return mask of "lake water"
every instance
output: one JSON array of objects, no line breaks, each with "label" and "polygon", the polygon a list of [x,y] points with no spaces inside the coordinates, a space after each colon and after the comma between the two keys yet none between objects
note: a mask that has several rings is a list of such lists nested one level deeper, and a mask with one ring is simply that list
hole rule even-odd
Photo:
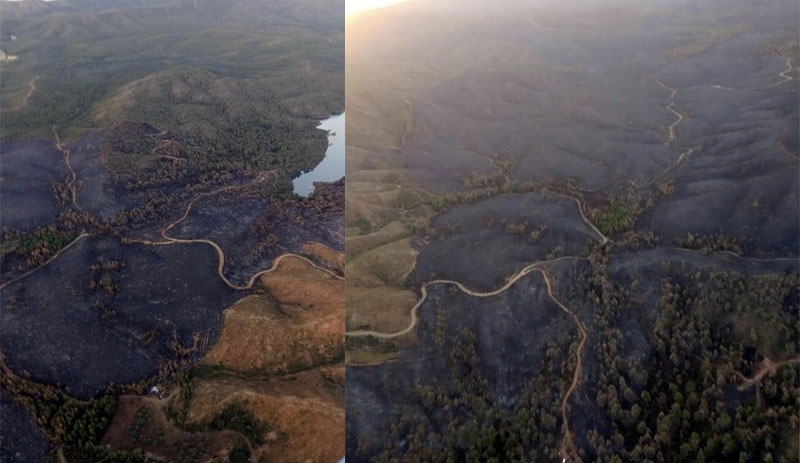
[{"label": "lake water", "polygon": [[322,121],[317,128],[328,131],[328,139],[329,145],[325,153],[325,157],[315,168],[308,172],[303,173],[293,180],[294,193],[306,198],[313,190],[313,183],[318,181],[327,182],[335,181],[341,179],[345,174],[345,113],[338,115],[334,115]]}]

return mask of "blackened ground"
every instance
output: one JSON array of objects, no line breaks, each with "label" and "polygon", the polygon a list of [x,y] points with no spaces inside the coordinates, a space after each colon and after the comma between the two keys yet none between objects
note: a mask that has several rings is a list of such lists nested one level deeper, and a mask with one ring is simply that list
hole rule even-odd
[{"label": "blackened ground", "polygon": [[[475,343],[480,363],[480,375],[490,384],[492,405],[506,412],[514,409],[532,377],[538,373],[544,361],[547,343],[568,343],[577,339],[577,330],[570,316],[558,308],[549,297],[541,275],[534,272],[520,280],[507,291],[497,296],[482,298],[466,295],[447,283],[428,287],[428,298],[419,310],[420,322],[414,333],[416,340],[400,352],[399,360],[375,365],[347,367],[347,461],[371,461],[385,442],[381,443],[387,430],[408,407],[422,416],[423,408],[410,394],[415,385],[430,385],[450,381],[445,350],[434,342],[438,325],[443,331],[439,335],[449,343],[462,336],[465,329],[475,332]],[[356,451],[359,439],[368,443],[369,451],[363,454]],[[566,359],[559,355],[553,362],[561,366]]]},{"label": "blackened ground", "polygon": [[226,286],[216,273],[217,257],[213,249],[205,244],[153,246],[134,244],[122,245],[118,239],[110,237],[90,237],[78,242],[52,263],[27,277],[4,288],[0,296],[2,307],[1,344],[8,366],[17,373],[27,371],[36,379],[50,384],[61,383],[77,398],[86,398],[102,392],[111,381],[120,384],[137,382],[155,373],[164,360],[179,358],[169,344],[175,340],[185,347],[193,347],[193,334],[198,333],[203,341],[188,358],[199,358],[213,344],[221,329],[222,311],[240,296]]},{"label": "blackened ground", "polygon": [[[565,411],[570,439],[558,427],[559,442],[574,442],[577,456],[567,446],[534,461],[578,460],[592,461],[616,455],[633,460],[636,433],[615,437],[620,421],[608,398],[636,405],[649,420],[645,447],[668,426],[656,429],[657,415],[683,405],[661,399],[663,409],[641,397],[668,394],[665,382],[695,377],[703,363],[728,362],[741,374],[750,376],[760,360],[754,353],[740,355],[741,345],[761,340],[761,356],[773,359],[796,359],[797,293],[790,287],[800,273],[800,177],[798,171],[797,2],[779,0],[758,7],[742,2],[694,1],[653,3],[645,10],[571,4],[568,0],[557,5],[519,5],[491,15],[472,13],[464,2],[438,2],[436,7],[410,1],[348,28],[348,102],[354,102],[348,122],[348,143],[355,147],[364,179],[383,166],[398,167],[408,183],[434,193],[457,191],[469,197],[469,180],[493,173],[505,181],[575,184],[589,201],[587,212],[600,226],[608,219],[594,207],[624,210],[628,199],[642,210],[631,227],[641,242],[632,245],[622,233],[611,232],[617,243],[597,248],[578,214],[551,197],[517,195],[461,204],[435,218],[429,240],[420,232],[416,267],[406,283],[413,287],[435,278],[454,279],[478,291],[500,286],[505,276],[557,250],[577,258],[544,264],[556,296],[575,313],[588,332],[576,389],[570,394]],[[437,412],[410,398],[415,383],[428,385],[447,374],[432,332],[444,330],[449,340],[464,326],[475,331],[482,369],[496,401],[507,405],[521,394],[512,386],[534,376],[535,348],[523,342],[529,336],[557,336],[557,346],[571,354],[560,359],[566,372],[574,364],[575,326],[564,312],[547,313],[554,321],[531,327],[526,310],[514,314],[509,325],[491,301],[502,300],[509,308],[528,300],[535,311],[544,286],[530,274],[496,297],[473,299],[447,285],[431,285],[411,341],[351,339],[370,353],[400,351],[400,358],[371,366],[348,365],[347,459],[371,461],[384,449],[409,449],[409,434],[387,432],[406,411],[422,428],[437,423],[429,434],[448,433],[449,427],[436,421]],[[719,410],[754,404],[753,389],[742,395],[739,376],[721,372]],[[699,237],[711,239],[720,235],[741,241],[744,258],[708,249],[710,256],[678,247]],[[787,460],[796,460],[796,441],[784,424],[757,444],[775,448]],[[563,394],[534,403],[534,411],[560,404],[571,378],[563,374],[549,379]],[[793,391],[788,367],[770,380],[775,391]],[[548,225],[539,242],[527,241],[537,221]],[[446,316],[436,326],[429,322],[435,300]],[[677,434],[671,445],[672,459],[689,439]],[[745,300],[735,311],[726,304],[732,296]],[[352,209],[372,223],[366,200],[362,210]],[[696,430],[701,434],[715,424],[699,421]],[[513,222],[527,215],[530,220],[523,228]],[[446,382],[444,396],[457,388]],[[671,353],[690,361],[673,362]]]},{"label": "blackened ground", "polygon": [[[680,90],[676,97],[676,107],[690,116],[676,128],[683,147],[695,149],[674,171],[673,192],[643,216],[638,226],[670,239],[691,233],[695,235],[721,233],[746,239],[745,251],[750,254],[773,255],[797,255],[800,244],[800,230],[797,205],[800,200],[800,178],[798,174],[798,158],[784,151],[779,145],[784,132],[798,116],[796,84],[788,81],[780,86],[766,89],[740,89],[726,90],[698,84]],[[772,82],[768,77],[755,80],[764,83]]]},{"label": "blackened ground", "polygon": [[[244,197],[237,195],[217,195],[201,199],[194,203],[188,217],[167,232],[170,237],[185,239],[208,239],[218,244],[225,253],[224,273],[236,284],[243,284],[251,275],[268,268],[275,257],[288,252],[299,253],[306,242],[319,242],[339,251],[343,251],[343,216],[342,212],[344,184],[318,184],[315,195],[305,199],[297,197]],[[332,201],[325,201],[322,196],[330,193]]]},{"label": "blackened ground", "polygon": [[427,245],[419,237],[413,244],[420,253],[413,271],[408,279],[408,284],[415,286],[432,279],[450,279],[458,281],[475,290],[487,291],[502,286],[505,278],[533,262],[544,260],[561,244],[562,249],[550,257],[565,255],[585,255],[590,241],[600,239],[581,218],[576,202],[569,198],[547,193],[528,193],[515,195],[501,195],[477,202],[459,205],[436,217],[432,223],[435,234]]},{"label": "blackened ground", "polygon": [[0,462],[7,463],[44,463],[46,454],[51,450],[51,444],[41,432],[35,423],[32,416],[21,406],[15,402],[4,390],[0,388]]},{"label": "blackened ground", "polygon": [[70,163],[76,175],[76,198],[80,206],[85,210],[99,217],[108,218],[124,210],[133,208],[142,201],[132,192],[126,191],[118,184],[113,175],[101,162],[99,155],[105,142],[106,131],[101,130],[88,133],[66,146],[70,153]]},{"label": "blackened ground", "polygon": [[54,223],[61,209],[50,182],[65,182],[67,178],[67,171],[62,153],[50,142],[42,141],[32,141],[5,145],[0,152],[0,206],[0,225],[13,229],[29,229]]}]

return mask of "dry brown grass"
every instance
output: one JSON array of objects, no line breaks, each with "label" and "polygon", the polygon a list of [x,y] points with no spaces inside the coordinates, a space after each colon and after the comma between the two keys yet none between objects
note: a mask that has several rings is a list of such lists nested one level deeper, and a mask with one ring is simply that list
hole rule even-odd
[{"label": "dry brown grass", "polygon": [[284,258],[275,271],[262,275],[260,282],[272,297],[252,296],[241,300],[225,311],[223,329],[218,341],[203,360],[204,364],[221,366],[228,370],[243,371],[256,371],[267,374],[278,374],[294,372],[341,359],[343,351],[344,319],[344,283],[327,272],[316,268],[299,258]]},{"label": "dry brown grass", "polygon": [[[193,378],[191,398],[187,407],[186,424],[203,426],[231,404],[240,404],[265,426],[261,445],[253,449],[252,462],[299,462],[335,461],[344,454],[345,374],[343,361],[344,341],[344,281],[300,258],[288,257],[280,261],[276,269],[262,276],[260,282],[268,294],[245,297],[225,311],[223,331],[217,343],[201,362],[217,368]],[[174,460],[172,447],[201,446],[224,461],[241,436],[233,431],[190,433],[180,430],[167,420],[161,409],[168,403],[175,405],[179,391],[174,391],[163,401],[148,397],[124,396],[111,428],[103,442],[115,449],[133,450],[138,447],[154,455]],[[164,434],[164,443],[142,444],[130,442],[130,429],[135,420],[135,413],[141,406],[151,410],[145,426],[156,436]],[[160,449],[159,445],[167,446],[170,450]]]},{"label": "dry brown grass", "polygon": [[255,451],[257,462],[334,462],[344,454],[344,364],[340,364],[288,376],[257,380],[230,377],[207,379],[197,382],[186,420],[190,423],[206,422],[231,403],[242,403],[251,414],[267,426],[263,445]]},{"label": "dry brown grass", "polygon": [[411,238],[404,238],[393,242],[377,246],[364,253],[347,263],[347,287],[354,286],[366,287],[387,286],[402,286],[407,275],[414,267],[418,253],[411,245]]},{"label": "dry brown grass", "polygon": [[399,221],[392,221],[377,231],[366,235],[362,235],[350,234],[346,239],[346,248],[347,260],[351,260],[363,253],[367,250],[375,248],[378,246],[392,242],[411,235],[411,231]]},{"label": "dry brown grass", "polygon": [[[255,449],[252,461],[267,462],[298,462],[335,461],[344,454],[344,366],[342,359],[344,348],[344,281],[300,258],[288,257],[282,259],[274,271],[262,275],[259,282],[269,295],[257,295],[244,298],[225,311],[223,330],[218,341],[201,363],[222,368],[209,376],[195,378],[192,382],[192,397],[187,410],[187,423],[201,425],[210,421],[229,405],[240,402],[265,428],[261,446]],[[343,256],[324,247],[313,246],[312,250],[342,264]]]},{"label": "dry brown grass", "polygon": [[416,304],[418,297],[414,291],[404,288],[382,286],[373,288],[347,287],[348,310],[347,315],[347,330],[372,330],[389,333],[398,331],[407,327],[410,322],[410,309]]},{"label": "dry brown grass", "polygon": [[[413,230],[406,219],[400,218],[401,211],[395,202],[404,182],[400,170],[389,167],[390,163],[380,154],[361,149],[348,147],[348,171],[345,220],[346,224],[346,301],[347,312],[346,325],[348,330],[372,330],[384,332],[394,332],[407,327],[410,321],[410,309],[416,304],[418,296],[414,291],[404,286],[406,277],[414,268],[418,252],[411,245]],[[351,125],[348,119],[348,132]]]},{"label": "dry brown grass", "polygon": [[[355,238],[355,247],[361,249],[369,247],[368,251],[363,251],[347,263],[347,328],[351,330],[362,329],[390,332],[399,330],[407,326],[410,321],[410,309],[416,304],[418,297],[415,292],[403,286],[406,277],[414,267],[418,253],[411,245],[411,238],[404,238],[387,243],[386,240],[408,233],[402,225],[386,226],[380,232]],[[348,254],[352,255],[350,242],[347,243]]]},{"label": "dry brown grass", "polygon": [[[99,445],[116,450],[123,450],[131,452],[139,450],[166,460],[179,461],[179,452],[183,449],[194,448],[203,449],[207,456],[224,456],[237,445],[238,435],[229,431],[197,432],[189,432],[178,429],[164,416],[163,407],[166,401],[159,401],[153,398],[137,396],[121,396],[117,410],[110,426]],[[131,432],[135,424],[135,413],[140,410],[146,413],[146,419],[138,432],[136,442],[131,441]],[[147,436],[146,440],[140,436]],[[163,436],[163,441],[158,440]]]},{"label": "dry brown grass", "polygon": [[309,255],[317,262],[325,265],[335,270],[340,274],[344,272],[344,264],[345,258],[344,254],[320,243],[313,242],[304,244],[302,248],[302,252]]},{"label": "dry brown grass", "polygon": [[391,217],[396,215],[394,203],[400,190],[392,187],[388,189],[384,186],[377,185],[370,183],[358,183],[347,187],[345,201],[345,221],[348,226],[365,221],[371,224],[373,227],[387,217]]}]

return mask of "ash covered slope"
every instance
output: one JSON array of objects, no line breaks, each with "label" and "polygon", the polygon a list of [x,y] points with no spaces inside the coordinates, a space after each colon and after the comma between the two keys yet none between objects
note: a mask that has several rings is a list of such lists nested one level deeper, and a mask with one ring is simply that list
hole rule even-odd
[{"label": "ash covered slope", "polygon": [[[798,360],[798,188],[797,4],[780,0],[756,7],[740,2],[691,1],[676,3],[599,2],[587,4],[540,3],[487,10],[476,2],[417,2],[377,11],[348,26],[348,174],[347,243],[359,252],[348,256],[348,275],[359,277],[348,285],[348,423],[348,458],[357,461],[479,458],[506,461],[591,461],[616,455],[629,460],[682,461],[768,458],[796,460],[796,423],[789,418]],[[537,321],[554,304],[561,309],[550,331]],[[578,203],[565,219],[538,211]],[[380,252],[411,257],[382,262]],[[504,315],[526,300],[525,314]],[[424,302],[402,302],[410,289]],[[535,191],[541,204],[524,208]],[[519,297],[493,306],[491,300]]]},{"label": "ash covered slope", "polygon": [[[4,416],[1,451],[26,461],[61,458],[67,461],[97,461],[113,457],[146,460],[131,453],[144,441],[111,439],[112,447],[98,445],[113,415],[119,394],[145,395],[153,384],[166,391],[186,385],[178,379],[213,347],[221,331],[226,307],[254,293],[266,294],[256,275],[269,269],[282,254],[298,253],[332,268],[343,245],[344,180],[319,186],[309,199],[292,194],[291,178],[321,162],[328,140],[318,121],[344,109],[344,4],[340,1],[136,1],[53,0],[2,3],[0,47],[4,54],[0,75],[0,103],[3,120],[0,181],[2,240],[0,255],[0,327],[3,401],[18,405]],[[168,413],[171,442],[192,453],[221,449],[241,455],[230,424],[212,415],[193,425],[213,428],[220,433],[190,435],[174,413]],[[151,406],[171,410],[165,402],[146,396],[124,401],[117,411],[126,427]],[[341,456],[340,444],[326,439],[316,450]],[[43,431],[25,440],[11,428],[28,429],[33,422]],[[153,451],[160,458],[178,460],[178,454]],[[34,449],[38,437],[46,438],[53,445]],[[343,393],[329,401],[343,408]],[[309,388],[307,399],[325,390]],[[305,359],[309,351],[291,352]]]}]

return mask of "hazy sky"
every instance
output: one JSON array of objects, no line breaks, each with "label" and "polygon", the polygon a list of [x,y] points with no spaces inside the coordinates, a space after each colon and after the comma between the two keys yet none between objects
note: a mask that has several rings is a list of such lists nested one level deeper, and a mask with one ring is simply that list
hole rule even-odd
[{"label": "hazy sky", "polygon": [[407,0],[345,0],[345,9],[346,17],[349,19],[366,10],[383,7],[399,3]]}]

